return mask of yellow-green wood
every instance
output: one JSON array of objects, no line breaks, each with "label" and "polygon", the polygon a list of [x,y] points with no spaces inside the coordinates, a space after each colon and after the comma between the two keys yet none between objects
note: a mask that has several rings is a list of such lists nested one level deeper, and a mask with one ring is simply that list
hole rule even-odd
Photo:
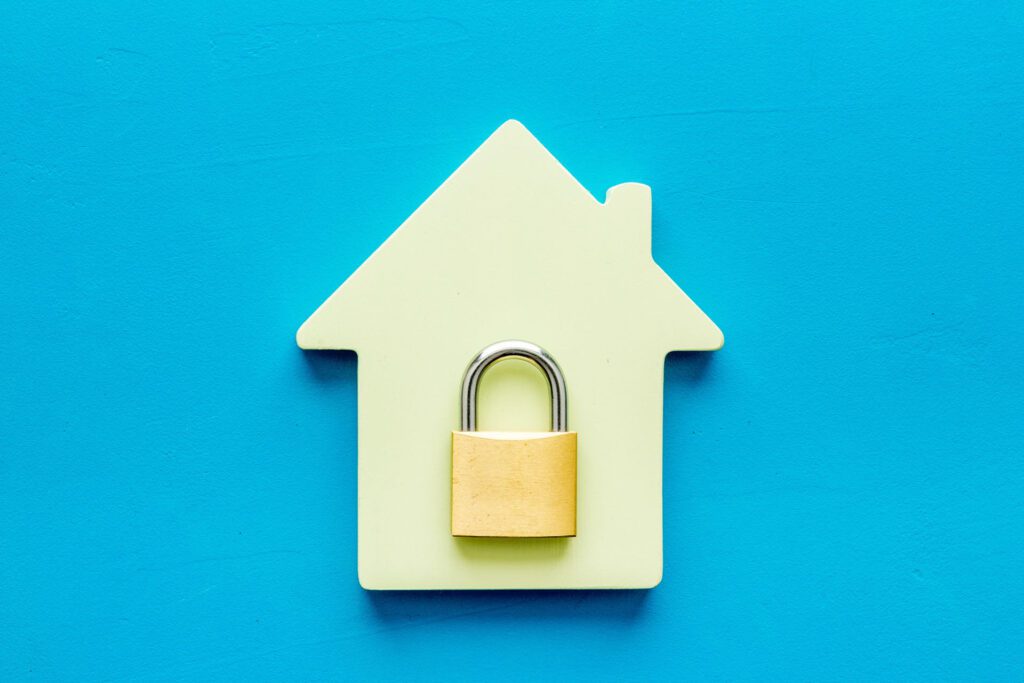
[{"label": "yellow-green wood", "polygon": [[[644,588],[659,583],[662,570],[662,388],[665,353],[674,350],[713,350],[723,345],[722,333],[651,259],[651,200],[648,186],[631,182],[610,188],[603,204],[586,191],[520,123],[509,120],[460,166],[300,328],[297,342],[305,349],[354,349],[358,355],[358,530],[359,582],[368,589],[535,588]],[[569,428],[579,433],[577,537],[569,539],[504,539],[452,538],[450,531],[450,433],[459,427],[459,392],[465,366],[483,346],[507,338],[527,339],[547,349],[561,365],[568,386]],[[480,429],[547,429],[546,387],[540,373],[523,363],[510,361],[488,370],[481,384]]]}]

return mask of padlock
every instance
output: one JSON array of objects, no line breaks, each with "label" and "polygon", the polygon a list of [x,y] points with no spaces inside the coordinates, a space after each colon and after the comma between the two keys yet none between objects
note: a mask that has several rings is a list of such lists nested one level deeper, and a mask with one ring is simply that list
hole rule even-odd
[{"label": "padlock", "polygon": [[[513,340],[492,344],[481,351],[468,366],[463,380],[461,430],[452,432],[451,532],[453,536],[486,537],[567,537],[576,535],[577,433],[567,431],[567,399],[565,382],[560,368],[551,356],[539,346],[528,342]],[[476,432],[477,387],[484,371],[495,362],[508,358],[520,358],[535,364],[547,377],[551,401],[551,432]]]}]

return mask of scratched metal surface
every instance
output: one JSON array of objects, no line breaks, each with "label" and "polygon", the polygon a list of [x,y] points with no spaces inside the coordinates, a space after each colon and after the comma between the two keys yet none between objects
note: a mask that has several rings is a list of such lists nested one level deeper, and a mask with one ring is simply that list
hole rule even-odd
[{"label": "scratched metal surface", "polygon": [[[0,292],[2,299],[0,410],[0,678],[87,680],[541,677],[849,680],[1019,678],[1024,667],[1022,351],[1024,9],[1021,4],[952,2],[659,5],[345,3],[186,3],[98,3],[74,7],[7,2],[0,28]],[[632,178],[655,188],[654,256],[726,331],[727,347],[713,356],[673,354],[666,363],[665,581],[651,592],[423,594],[365,594],[355,577],[355,355],[300,353],[292,337],[300,322],[495,127],[510,116],[523,120],[590,189]]]}]

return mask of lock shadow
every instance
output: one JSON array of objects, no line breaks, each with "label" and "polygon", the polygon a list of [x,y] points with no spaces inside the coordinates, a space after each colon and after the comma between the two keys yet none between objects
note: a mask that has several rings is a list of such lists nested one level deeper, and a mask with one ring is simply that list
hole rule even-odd
[{"label": "lock shadow", "polygon": [[457,549],[460,554],[478,564],[527,564],[554,560],[564,555],[568,549],[570,538],[487,538],[460,537],[454,539]]}]

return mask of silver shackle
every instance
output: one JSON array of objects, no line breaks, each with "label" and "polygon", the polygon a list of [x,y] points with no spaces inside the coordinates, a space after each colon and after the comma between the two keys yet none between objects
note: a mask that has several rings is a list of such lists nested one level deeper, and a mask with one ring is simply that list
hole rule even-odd
[{"label": "silver shackle", "polygon": [[508,340],[492,344],[483,349],[472,361],[466,370],[463,382],[461,400],[461,431],[476,431],[477,418],[477,392],[479,381],[485,370],[495,362],[508,358],[521,358],[532,363],[545,373],[549,386],[551,402],[551,432],[567,432],[567,399],[565,382],[561,370],[553,358],[542,348],[532,343],[519,340]]}]

